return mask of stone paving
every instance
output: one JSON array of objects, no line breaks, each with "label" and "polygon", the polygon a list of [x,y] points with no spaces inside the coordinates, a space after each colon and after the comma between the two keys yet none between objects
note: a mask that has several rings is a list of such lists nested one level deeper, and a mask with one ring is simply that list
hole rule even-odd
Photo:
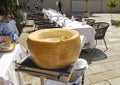
[{"label": "stone paving", "polygon": [[[105,51],[105,46],[103,41],[99,41],[96,48],[94,50],[93,54],[89,55],[84,53],[81,53],[81,57],[86,59],[87,60],[89,64],[89,68],[86,70],[85,77],[85,84],[83,85],[120,85],[120,50],[120,32],[120,27],[112,26],[110,24],[110,26],[107,31],[105,38],[107,43],[108,49],[109,50]],[[110,23],[111,15],[112,14],[104,13],[96,13],[91,15],[93,16],[89,18],[91,18],[96,19],[96,22],[100,21],[101,22],[106,22]],[[25,27],[22,31],[22,33],[20,37],[20,41],[19,43],[27,49],[26,40],[29,33],[27,33],[28,29],[30,31],[34,30],[34,27]],[[39,82],[39,78],[33,77],[27,74],[23,73],[24,81],[25,81],[25,85],[40,85]],[[120,20],[120,14],[116,13],[117,14],[113,14],[113,18],[119,20]],[[29,21],[28,24],[34,24],[34,22],[33,21]]]}]

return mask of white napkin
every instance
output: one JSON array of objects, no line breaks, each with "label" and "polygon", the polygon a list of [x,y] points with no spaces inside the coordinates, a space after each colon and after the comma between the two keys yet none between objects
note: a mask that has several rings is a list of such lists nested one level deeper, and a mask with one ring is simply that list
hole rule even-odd
[{"label": "white napkin", "polygon": [[57,18],[56,22],[60,21],[59,20],[59,16],[57,16]]},{"label": "white napkin", "polygon": [[71,19],[73,22],[75,20],[74,16],[72,16]]},{"label": "white napkin", "polygon": [[62,27],[65,27],[66,25],[66,20],[64,20],[62,24]]},{"label": "white napkin", "polygon": [[66,17],[66,14],[63,14],[64,17]]},{"label": "white napkin", "polygon": [[82,24],[85,25],[86,25],[86,23],[85,18],[82,18]]}]

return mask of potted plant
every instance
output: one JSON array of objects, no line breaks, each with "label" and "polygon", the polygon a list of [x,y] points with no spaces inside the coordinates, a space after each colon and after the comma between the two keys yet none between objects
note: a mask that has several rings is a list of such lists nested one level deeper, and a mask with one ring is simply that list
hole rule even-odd
[{"label": "potted plant", "polygon": [[84,13],[84,17],[88,18],[90,15],[89,13],[91,12],[88,10],[88,0],[85,0],[86,4],[86,10],[82,13]]},{"label": "potted plant", "polygon": [[108,0],[106,4],[107,6],[111,8],[111,24],[114,25],[115,25],[116,21],[114,19],[113,21],[112,10],[118,6],[119,4],[118,0]]}]

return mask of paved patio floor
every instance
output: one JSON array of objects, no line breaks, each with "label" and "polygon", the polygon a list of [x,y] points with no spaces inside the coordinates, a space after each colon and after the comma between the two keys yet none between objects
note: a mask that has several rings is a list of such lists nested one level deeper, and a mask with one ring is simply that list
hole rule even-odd
[{"label": "paved patio floor", "polygon": [[[85,84],[83,85],[120,85],[120,27],[112,26],[110,24],[110,26],[107,31],[105,38],[107,43],[108,49],[108,50],[104,52],[105,48],[104,42],[103,41],[99,41],[96,48],[94,49],[94,53],[92,53],[89,55],[83,52],[81,54],[81,58],[85,58],[88,62],[89,63],[89,67],[86,71],[85,76]],[[101,22],[106,22],[110,23],[111,15],[107,13],[94,13],[96,14],[91,14],[93,15],[89,18],[92,18],[96,20],[96,22],[100,21]],[[25,81],[25,85],[40,85],[39,82],[39,78],[30,76],[30,75],[23,73],[24,81]],[[22,31],[22,33],[20,37],[20,41],[19,43],[27,49],[26,40],[29,33],[26,32],[34,29],[32,28],[34,27],[25,27]],[[113,18],[119,20],[120,20],[120,15],[118,12],[117,14],[113,14]],[[33,21],[29,21],[28,24],[34,24],[34,22]]]}]

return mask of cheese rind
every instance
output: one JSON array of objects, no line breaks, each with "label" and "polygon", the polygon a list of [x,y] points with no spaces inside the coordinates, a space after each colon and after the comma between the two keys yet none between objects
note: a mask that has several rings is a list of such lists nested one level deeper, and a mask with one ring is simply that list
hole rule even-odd
[{"label": "cheese rind", "polygon": [[29,51],[30,52],[31,58],[35,64],[39,66],[40,67],[48,69],[56,69],[65,67],[73,63],[78,59],[80,51],[81,45],[80,39],[80,35],[77,31],[73,30],[63,29],[57,29],[53,28],[55,29],[49,29],[39,30],[32,33],[28,36],[27,43]]}]

